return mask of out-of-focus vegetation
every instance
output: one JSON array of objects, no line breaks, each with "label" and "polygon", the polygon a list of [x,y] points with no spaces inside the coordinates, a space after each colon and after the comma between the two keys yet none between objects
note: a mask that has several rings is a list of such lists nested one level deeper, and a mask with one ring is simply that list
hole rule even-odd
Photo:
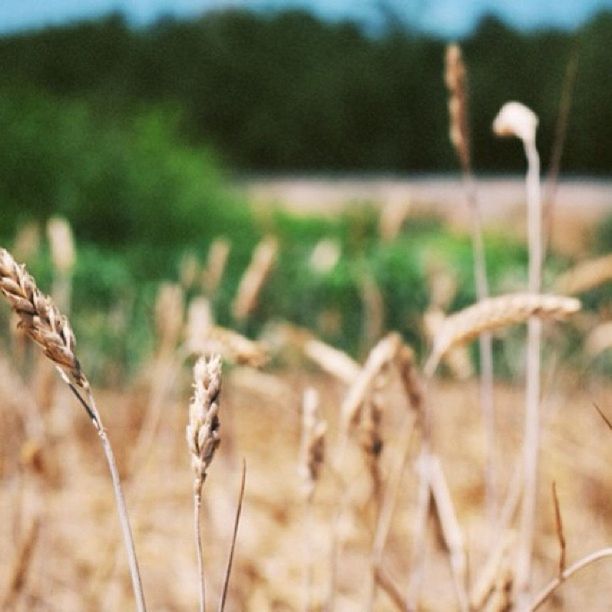
[{"label": "out-of-focus vegetation", "polygon": [[[351,24],[328,24],[303,13],[268,15],[226,11],[189,23],[164,22],[145,31],[133,31],[119,18],[0,39],[3,78],[0,87],[0,194],[2,243],[12,244],[16,231],[26,223],[38,224],[41,231],[50,215],[64,215],[73,226],[79,249],[74,281],[74,322],[83,343],[112,362],[134,363],[150,349],[151,314],[159,280],[178,278],[181,259],[190,252],[203,263],[214,236],[226,236],[232,244],[228,268],[214,300],[219,322],[232,325],[231,302],[253,248],[265,233],[277,236],[282,251],[279,262],[245,331],[253,335],[271,318],[287,319],[315,330],[326,339],[354,353],[363,347],[363,279],[371,278],[383,296],[385,326],[403,331],[417,349],[423,342],[419,323],[428,299],[425,268],[432,257],[449,266],[460,282],[453,309],[474,302],[470,239],[453,233],[436,221],[411,219],[394,242],[379,240],[375,210],[363,206],[334,220],[297,219],[278,211],[255,215],[243,200],[227,189],[223,166],[253,170],[332,169],[447,169],[455,166],[447,135],[446,93],[442,81],[443,42],[396,30],[371,38]],[[489,123],[502,101],[515,97],[533,106],[541,116],[541,148],[546,159],[556,119],[565,66],[575,41],[564,33],[518,34],[489,18],[464,45],[470,68],[475,159],[480,169],[517,168],[524,162],[518,143],[494,144]],[[611,167],[612,117],[605,89],[612,61],[602,41],[612,35],[612,17],[602,15],[579,31],[580,65],[564,161],[571,170],[605,171]],[[489,236],[487,247],[493,290],[520,289],[526,261],[525,249],[508,238]],[[338,263],[325,272],[317,272],[309,263],[313,247],[322,239],[335,240],[341,253]],[[50,287],[51,272],[44,249],[28,262],[44,287]],[[605,253],[612,245],[609,223],[601,228],[599,246]],[[553,257],[551,267],[561,269],[560,260]],[[116,318],[100,315],[115,310]]]},{"label": "out-of-focus vegetation", "polygon": [[[150,29],[133,31],[119,18],[0,39],[0,58],[4,85],[34,87],[67,98],[85,99],[114,123],[152,103],[173,106],[182,114],[182,131],[194,144],[211,143],[232,167],[253,170],[443,170],[456,168],[447,137],[446,95],[441,77],[444,42],[395,27],[373,37],[350,23],[330,24],[303,12],[263,14],[233,11],[208,14],[195,22],[162,21]],[[612,166],[612,107],[609,103],[609,79],[612,72],[612,57],[608,50],[612,34],[612,15],[603,13],[573,34],[556,31],[520,33],[489,17],[462,44],[470,70],[471,106],[475,162],[478,169],[494,171],[523,168],[517,142],[500,145],[491,136],[490,123],[502,102],[516,98],[534,109],[540,117],[539,143],[545,164],[549,158],[567,62],[577,49],[579,65],[563,167],[574,172],[609,173]]]}]

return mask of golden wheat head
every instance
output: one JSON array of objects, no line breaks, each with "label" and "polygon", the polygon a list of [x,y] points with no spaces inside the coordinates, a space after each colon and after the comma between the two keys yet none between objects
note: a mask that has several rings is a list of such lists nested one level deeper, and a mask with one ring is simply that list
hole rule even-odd
[{"label": "golden wheat head", "polygon": [[207,359],[203,357],[198,360],[194,368],[194,394],[189,407],[189,419],[186,431],[186,435],[188,446],[191,456],[191,462],[194,473],[194,489],[198,495],[220,442],[218,410],[221,387],[221,357],[216,354]]},{"label": "golden wheat head", "polygon": [[553,295],[531,294],[511,294],[493,298],[489,298],[464,309],[446,318],[440,327],[434,339],[432,353],[425,367],[426,375],[432,375],[442,357],[453,347],[471,341],[483,333],[490,332],[527,321],[531,316],[543,319],[563,319],[580,310],[581,302],[574,298]]},{"label": "golden wheat head", "polygon": [[56,366],[66,381],[81,388],[89,388],[88,384],[75,353],[76,340],[68,319],[60,313],[50,298],[39,290],[34,279],[28,274],[24,266],[18,264],[7,250],[0,248],[0,290],[19,318],[19,326],[34,342],[40,346],[44,353]]}]

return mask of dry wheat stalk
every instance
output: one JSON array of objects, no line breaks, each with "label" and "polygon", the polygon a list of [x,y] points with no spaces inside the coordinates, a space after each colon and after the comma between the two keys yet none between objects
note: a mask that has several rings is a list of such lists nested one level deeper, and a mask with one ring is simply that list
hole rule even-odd
[{"label": "dry wheat stalk", "polygon": [[202,274],[202,284],[207,296],[212,299],[216,293],[223,277],[231,249],[231,243],[223,237],[214,239],[208,250],[206,266]]},{"label": "dry wheat stalk", "polygon": [[252,258],[240,282],[232,307],[233,316],[239,321],[245,320],[257,306],[258,298],[264,285],[268,278],[276,261],[278,250],[278,243],[276,239],[271,237],[267,237],[256,246]]},{"label": "dry wheat stalk", "polygon": [[612,548],[603,548],[584,557],[566,569],[558,576],[552,580],[536,595],[533,601],[528,608],[529,612],[534,612],[540,608],[556,590],[560,586],[568,579],[575,574],[593,563],[603,559],[612,557]]},{"label": "dry wheat stalk", "polygon": [[555,283],[555,290],[561,293],[573,295],[589,291],[603,284],[612,280],[612,254],[585,261],[578,264],[560,276]]},{"label": "dry wheat stalk", "polygon": [[341,418],[345,430],[355,423],[362,405],[370,391],[377,376],[385,365],[394,361],[402,344],[401,336],[395,332],[391,332],[384,337],[370,352],[363,368],[347,394],[341,408]]},{"label": "dry wheat stalk", "polygon": [[99,413],[87,378],[83,372],[75,352],[76,341],[68,319],[61,314],[50,298],[42,293],[23,265],[18,265],[7,250],[0,248],[0,290],[18,316],[20,328],[41,348],[43,352],[55,365],[62,378],[69,386],[91,419],[99,435],[110,472],[129,565],[134,593],[139,612],[144,612],[146,608],[129,519],[114,455],[110,442]]},{"label": "dry wheat stalk", "polygon": [[31,521],[24,535],[19,544],[17,552],[11,564],[8,581],[0,605],[0,609],[5,610],[14,610],[16,601],[19,595],[23,590],[36,546],[40,530],[40,521],[39,517],[35,517]]},{"label": "dry wheat stalk", "polygon": [[460,609],[466,612],[470,609],[466,588],[467,582],[467,565],[464,539],[459,524],[446,479],[439,460],[436,456],[431,456],[429,475],[431,491],[440,525],[443,538],[447,548],[457,596]]},{"label": "dry wheat stalk", "polygon": [[[531,569],[535,524],[540,438],[541,353],[541,319],[531,316],[528,321],[525,396],[525,418],[523,447],[524,493],[522,498],[520,531],[513,586],[519,608],[524,608],[527,603],[531,586]],[[513,136],[522,140],[528,165],[526,180],[529,259],[528,274],[528,289],[531,294],[539,294],[541,290],[544,255],[542,228],[542,208],[540,182],[540,159],[536,144],[538,118],[532,110],[518,102],[508,102],[501,108],[493,123],[493,130],[499,136]]]},{"label": "dry wheat stalk", "polygon": [[[443,360],[453,376],[459,380],[465,380],[471,377],[474,372],[468,348],[464,345],[459,345],[452,348],[444,355]],[[423,315],[423,322],[425,334],[428,340],[432,341],[444,321],[446,316],[442,310],[436,309],[430,307]]]},{"label": "dry wheat stalk", "polygon": [[[470,224],[473,258],[473,270],[477,297],[480,302],[489,297],[489,290],[484,239],[475,179],[472,172],[469,136],[469,120],[467,73],[460,49],[457,45],[450,45],[447,49],[445,78],[449,93],[450,138],[454,147],[462,169],[463,188],[470,215]],[[492,338],[488,332],[479,337],[480,372],[480,395],[481,411],[485,429],[487,452],[485,472],[487,505],[490,520],[492,520],[497,502],[497,487],[495,469],[495,420],[493,391],[494,373]],[[468,372],[464,365],[470,361],[465,352],[450,354],[447,360],[461,371]]]},{"label": "dry wheat stalk", "polygon": [[191,463],[194,474],[193,492],[194,506],[194,526],[197,554],[200,585],[200,611],[205,611],[205,583],[203,563],[201,528],[201,511],[202,489],[210,465],[220,442],[219,428],[220,424],[218,415],[221,386],[221,355],[213,355],[210,359],[200,358],[196,363],[194,369],[194,394],[189,407],[189,417],[186,433],[187,442],[191,457]]},{"label": "dry wheat stalk", "polygon": [[509,326],[525,322],[532,317],[543,319],[562,319],[577,312],[581,306],[579,301],[574,298],[552,295],[519,293],[490,298],[447,317],[435,337],[432,351],[424,370],[429,377],[433,374],[441,358],[454,346],[471,341],[482,333],[488,331],[492,332]]},{"label": "dry wheat stalk", "polygon": [[319,407],[319,394],[314,388],[310,387],[304,391],[302,410],[302,434],[300,456],[300,473],[303,483],[304,494],[308,500],[312,497],[323,466],[325,454],[325,436],[327,429],[327,424],[321,417]]},{"label": "dry wheat stalk", "polygon": [[299,473],[301,478],[305,501],[304,515],[305,533],[304,610],[307,612],[311,610],[314,563],[311,541],[311,535],[314,528],[313,511],[313,500],[315,489],[320,477],[325,457],[325,436],[327,428],[327,424],[321,417],[319,409],[319,394],[314,388],[310,387],[304,391],[302,407],[302,432],[300,452]]},{"label": "dry wheat stalk", "polygon": [[491,550],[488,558],[483,568],[480,572],[472,588],[470,595],[470,601],[471,609],[481,611],[494,592],[501,573],[507,570],[507,565],[509,562],[509,552],[516,539],[516,532],[507,529],[499,538],[496,545]]}]

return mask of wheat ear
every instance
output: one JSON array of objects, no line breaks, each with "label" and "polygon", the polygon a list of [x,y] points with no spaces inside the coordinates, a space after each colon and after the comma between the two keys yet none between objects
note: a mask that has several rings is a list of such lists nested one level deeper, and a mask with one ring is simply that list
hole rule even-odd
[{"label": "wheat ear", "polygon": [[586,292],[612,280],[612,253],[595,259],[591,259],[580,263],[563,274],[558,278],[555,284],[555,289],[560,292],[572,295]]},{"label": "wheat ear", "polygon": [[278,250],[278,241],[272,237],[266,237],[254,249],[251,260],[240,281],[236,295],[232,304],[232,312],[235,319],[239,322],[244,322],[256,308],[260,294],[271,273],[277,258]]},{"label": "wheat ear", "polygon": [[432,375],[443,356],[454,346],[468,342],[479,336],[483,332],[491,332],[526,321],[533,317],[541,319],[562,319],[577,312],[581,306],[580,301],[574,298],[552,295],[523,293],[506,295],[488,299],[466,308],[446,318],[435,337],[432,352],[425,367],[425,372],[428,376]]},{"label": "wheat ear", "polygon": [[200,611],[205,612],[205,581],[203,563],[201,528],[201,509],[202,489],[210,466],[220,442],[219,428],[220,424],[218,415],[221,386],[221,356],[214,355],[209,359],[199,358],[194,368],[194,394],[189,407],[189,419],[186,431],[187,444],[191,455],[191,463],[194,474],[193,492],[194,508],[194,526],[200,586]]},{"label": "wheat ear", "polygon": [[126,549],[136,603],[139,612],[144,612],[146,608],[136,554],[127,511],[114,454],[95,402],[88,379],[83,372],[75,352],[76,340],[68,319],[61,314],[49,297],[44,295],[38,288],[35,281],[27,272],[24,266],[17,263],[8,251],[0,247],[0,291],[7,300],[19,318],[19,326],[30,339],[39,345],[45,355],[54,363],[62,378],[68,385],[86,411],[98,433],[101,441],[111,476],[124,542]]},{"label": "wheat ear", "polygon": [[[472,169],[469,133],[469,120],[467,73],[460,48],[457,44],[447,47],[445,79],[449,94],[450,139],[454,147],[462,169],[463,186],[466,200],[470,214],[470,224],[473,258],[473,270],[476,288],[476,294],[479,301],[486,299],[489,295],[485,248],[480,210],[475,181]],[[486,434],[487,454],[486,477],[487,502],[490,518],[492,518],[497,500],[497,489],[494,460],[495,438],[495,421],[493,395],[493,380],[494,376],[492,338],[490,333],[484,332],[479,339],[480,371],[480,396],[482,415]]]}]

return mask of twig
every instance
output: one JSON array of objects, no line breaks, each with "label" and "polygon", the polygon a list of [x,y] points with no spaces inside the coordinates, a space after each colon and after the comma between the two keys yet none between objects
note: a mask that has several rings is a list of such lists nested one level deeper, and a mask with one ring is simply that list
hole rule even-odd
[{"label": "twig", "polygon": [[23,588],[26,581],[29,567],[38,538],[40,524],[40,520],[37,516],[31,523],[24,537],[21,542],[10,571],[10,576],[5,594],[0,605],[0,609],[5,610],[12,610],[16,599]]},{"label": "twig", "polygon": [[232,539],[228,561],[224,578],[222,596],[218,607],[219,612],[223,612],[225,606],[230,578],[236,544],[239,525],[245,490],[246,476],[247,467],[246,466],[246,460],[243,459],[241,482],[233,529]]},{"label": "twig", "polygon": [[394,582],[382,567],[376,567],[375,572],[375,579],[376,583],[388,596],[391,601],[397,608],[399,610],[403,612],[411,612],[415,609],[405,602],[403,596]]},{"label": "twig", "polygon": [[552,487],[552,492],[554,504],[556,531],[560,546],[559,569],[559,577],[561,577],[566,568],[566,541],[564,535],[562,519],[560,510],[560,506],[556,488],[556,484],[553,480]]},{"label": "twig", "polygon": [[573,95],[578,69],[579,47],[577,41],[572,50],[565,72],[561,94],[549,168],[543,207],[544,231],[544,250],[551,239],[554,215],[555,199],[562,156],[566,138]]},{"label": "twig", "polygon": [[447,483],[439,459],[433,455],[430,460],[430,487],[445,544],[447,549],[457,597],[460,610],[467,612],[469,608],[469,600],[466,588],[466,556],[463,537]]},{"label": "twig", "polygon": [[593,403],[594,407],[601,417],[610,430],[612,430],[612,423],[599,407],[594,401]]},{"label": "twig", "polygon": [[556,589],[573,575],[589,565],[600,560],[608,557],[612,557],[612,547],[607,547],[594,552],[584,557],[562,572],[562,574],[549,582],[536,596],[528,608],[530,612],[535,612],[552,594]]}]

